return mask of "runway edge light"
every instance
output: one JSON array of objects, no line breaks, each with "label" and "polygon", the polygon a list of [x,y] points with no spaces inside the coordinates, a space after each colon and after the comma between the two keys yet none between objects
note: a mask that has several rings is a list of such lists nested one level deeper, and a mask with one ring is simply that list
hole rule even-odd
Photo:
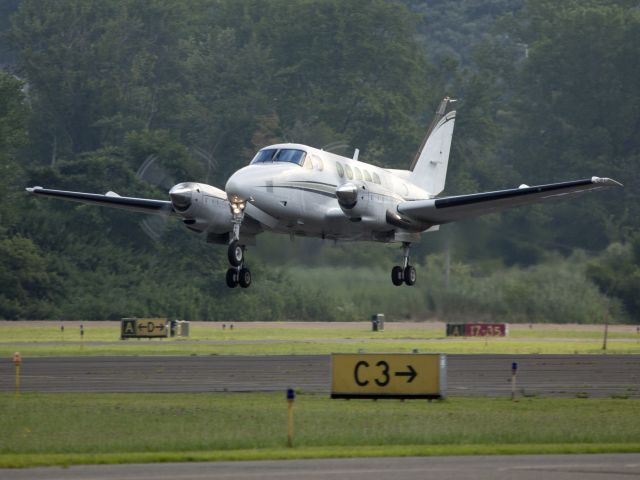
[{"label": "runway edge light", "polygon": [[22,362],[22,358],[20,352],[15,352],[13,356],[13,362],[15,366],[15,396],[19,398],[20,392],[20,367]]},{"label": "runway edge light", "polygon": [[287,389],[286,397],[288,405],[288,444],[287,442],[289,448],[293,447],[293,405],[295,398],[295,392],[293,388]]}]

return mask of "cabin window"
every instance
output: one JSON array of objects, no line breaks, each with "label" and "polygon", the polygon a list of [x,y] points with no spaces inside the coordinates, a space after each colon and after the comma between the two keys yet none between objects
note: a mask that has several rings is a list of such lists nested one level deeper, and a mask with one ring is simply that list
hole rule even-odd
[{"label": "cabin window", "polygon": [[345,173],[343,167],[339,162],[336,162],[336,167],[339,177],[343,178]]},{"label": "cabin window", "polygon": [[379,184],[381,184],[381,181],[379,175],[375,172],[372,173],[373,182]]},{"label": "cabin window", "polygon": [[354,166],[355,178],[359,180],[363,180],[363,177],[361,172],[359,168]]},{"label": "cabin window", "polygon": [[372,178],[369,172],[368,171],[363,169],[363,171],[364,179],[369,182],[372,182]]},{"label": "cabin window", "polygon": [[320,171],[322,171],[324,167],[323,162],[321,158],[315,155],[314,155],[310,158],[312,158],[313,164],[316,169]]},{"label": "cabin window", "polygon": [[347,178],[351,180],[352,178],[353,180],[353,172],[350,166],[349,165],[345,165],[345,170]]}]

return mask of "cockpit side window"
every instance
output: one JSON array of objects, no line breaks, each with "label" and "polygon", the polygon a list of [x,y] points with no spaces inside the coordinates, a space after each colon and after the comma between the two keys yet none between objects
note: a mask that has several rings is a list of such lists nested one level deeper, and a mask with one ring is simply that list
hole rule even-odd
[{"label": "cockpit side window", "polygon": [[251,164],[266,162],[271,162],[273,161],[273,157],[277,151],[276,149],[266,149],[259,151],[251,162]]},{"label": "cockpit side window", "polygon": [[359,168],[358,167],[354,167],[353,169],[355,174],[355,178],[359,180],[363,180],[363,177],[361,172]]},{"label": "cockpit side window", "polygon": [[306,156],[306,152],[301,150],[291,149],[265,149],[258,152],[250,164],[273,162],[282,162],[293,163],[302,166]]},{"label": "cockpit side window", "polygon": [[312,158],[313,166],[314,167],[318,170],[321,171],[323,170],[324,166],[323,162],[321,158],[315,155],[312,155],[311,158]]},{"label": "cockpit side window", "polygon": [[374,171],[372,175],[374,183],[381,184],[381,182],[380,178],[376,172],[375,173]]},{"label": "cockpit side window", "polygon": [[304,167],[311,170],[313,169],[313,163],[311,158],[309,157],[308,156],[304,162]]},{"label": "cockpit side window", "polygon": [[279,150],[274,159],[274,161],[279,162],[283,162],[294,163],[302,166],[307,153],[301,150],[287,149],[283,149]]},{"label": "cockpit side window", "polygon": [[369,182],[372,182],[372,178],[369,172],[368,171],[363,169],[363,171],[364,179]]}]

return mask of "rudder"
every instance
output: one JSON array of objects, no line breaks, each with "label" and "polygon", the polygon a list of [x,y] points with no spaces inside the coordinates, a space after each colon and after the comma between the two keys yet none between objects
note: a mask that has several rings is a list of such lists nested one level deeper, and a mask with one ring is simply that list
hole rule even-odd
[{"label": "rudder", "polygon": [[446,96],[441,102],[419,150],[414,159],[410,168],[410,181],[434,196],[440,193],[444,189],[456,113],[451,107],[455,100]]}]

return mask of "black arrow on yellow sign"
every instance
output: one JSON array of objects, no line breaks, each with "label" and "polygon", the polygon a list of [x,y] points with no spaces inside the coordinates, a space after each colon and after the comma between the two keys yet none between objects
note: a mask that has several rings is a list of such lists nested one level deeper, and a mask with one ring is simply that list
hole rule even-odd
[{"label": "black arrow on yellow sign", "polygon": [[417,376],[417,372],[415,370],[411,365],[407,365],[408,370],[410,371],[402,372],[397,372],[396,371],[395,376],[402,377],[409,377],[407,381],[407,383],[411,383],[415,378]]}]

